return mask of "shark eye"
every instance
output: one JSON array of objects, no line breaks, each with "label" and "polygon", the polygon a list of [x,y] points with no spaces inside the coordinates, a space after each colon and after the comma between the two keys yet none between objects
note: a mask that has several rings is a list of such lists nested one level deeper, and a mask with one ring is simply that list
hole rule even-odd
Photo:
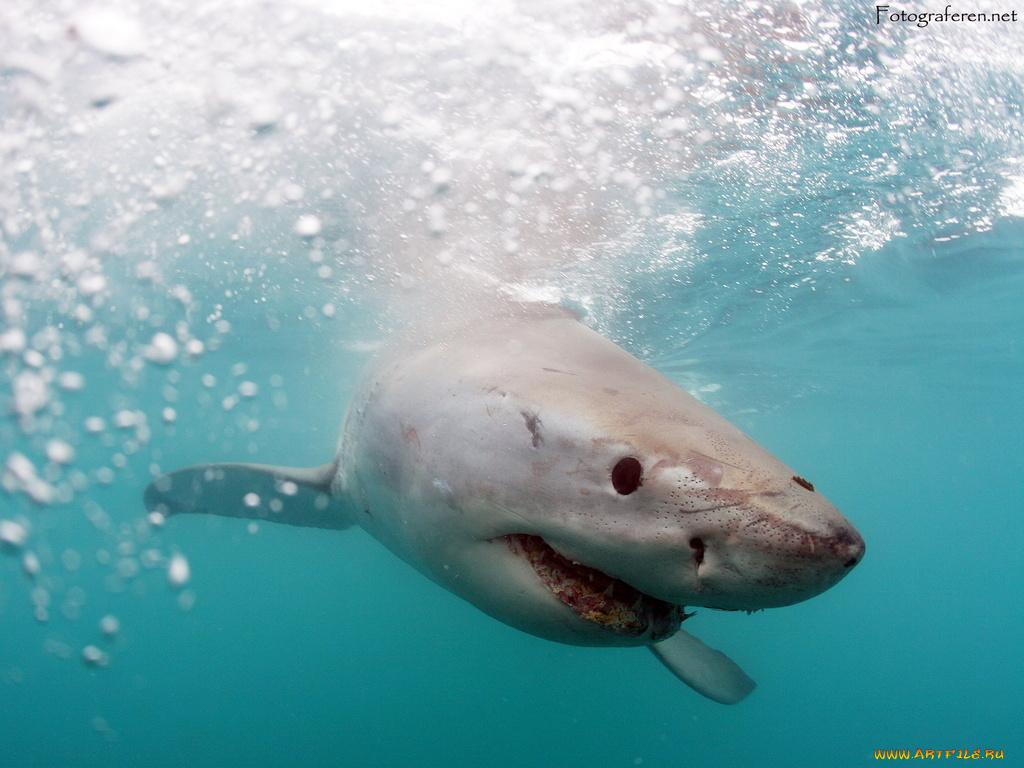
[{"label": "shark eye", "polygon": [[642,483],[642,474],[643,470],[640,461],[632,457],[625,457],[618,461],[612,470],[611,477],[613,488],[621,495],[629,495],[638,489]]}]

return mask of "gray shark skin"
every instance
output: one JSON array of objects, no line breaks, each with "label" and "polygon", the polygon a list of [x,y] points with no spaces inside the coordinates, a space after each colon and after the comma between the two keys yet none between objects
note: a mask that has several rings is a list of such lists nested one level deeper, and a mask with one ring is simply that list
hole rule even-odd
[{"label": "gray shark skin", "polygon": [[841,580],[864,555],[864,542],[852,524],[806,481],[723,418],[646,365],[559,308],[521,307],[397,342],[368,367],[349,406],[335,459],[312,469],[243,464],[193,466],[156,478],[145,491],[146,508],[166,515],[200,512],[335,529],[358,525],[427,577],[504,623],[548,640],[588,646],[647,646],[677,677],[712,700],[733,704],[748,695],[755,685],[730,659],[679,628],[687,606],[750,611],[793,604],[819,594]]}]

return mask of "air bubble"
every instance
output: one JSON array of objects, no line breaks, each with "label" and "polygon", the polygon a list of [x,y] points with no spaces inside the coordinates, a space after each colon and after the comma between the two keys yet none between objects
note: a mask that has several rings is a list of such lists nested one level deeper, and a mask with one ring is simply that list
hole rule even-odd
[{"label": "air bubble", "polygon": [[117,572],[118,576],[125,580],[129,580],[133,579],[138,575],[140,568],[138,561],[132,557],[122,557],[117,564]]},{"label": "air bubble", "polygon": [[24,352],[23,359],[24,363],[31,368],[40,369],[46,364],[46,357],[39,351],[34,349],[30,349]]},{"label": "air bubble", "polygon": [[437,167],[430,174],[430,181],[438,190],[442,189],[450,184],[453,174],[449,169],[442,167]]},{"label": "air bubble", "polygon": [[99,628],[101,632],[108,640],[116,637],[120,632],[121,626],[119,620],[114,616],[109,614],[102,617],[99,622]]},{"label": "air bubble", "polygon": [[78,12],[72,20],[71,28],[77,37],[88,46],[101,53],[121,57],[131,57],[144,53],[145,45],[142,29],[137,20],[117,9],[110,7],[91,7]]},{"label": "air bubble", "polygon": [[311,214],[307,214],[299,217],[296,221],[293,228],[295,233],[303,237],[314,237],[320,234],[322,230],[322,223],[319,217]]},{"label": "air bubble", "polygon": [[48,504],[54,497],[55,489],[37,475],[36,468],[28,458],[19,453],[14,453],[9,456],[4,468],[2,479],[2,487],[10,493],[23,492],[33,501],[39,504]]},{"label": "air bubble", "polygon": [[26,336],[23,330],[19,328],[12,328],[0,334],[0,353],[4,352],[17,354],[21,352],[25,349],[27,342]]},{"label": "air bubble", "polygon": [[101,274],[93,273],[85,273],[77,280],[77,286],[79,293],[83,296],[93,296],[103,291],[107,285],[106,277]]},{"label": "air bubble", "polygon": [[0,545],[4,545],[15,548],[19,548],[24,545],[27,539],[28,533],[26,526],[16,521],[4,519],[0,519]]},{"label": "air bubble", "polygon": [[82,559],[80,553],[76,550],[68,548],[62,553],[61,560],[66,570],[71,571],[75,571],[80,568]]},{"label": "air bubble", "polygon": [[85,380],[83,375],[77,372],[69,371],[61,374],[57,379],[57,383],[60,388],[68,392],[79,391],[85,386]]},{"label": "air bubble", "polygon": [[41,571],[41,564],[37,555],[30,551],[24,553],[22,560],[22,569],[26,576],[33,578],[37,576]]},{"label": "air bubble", "polygon": [[[143,567],[147,569],[153,568],[159,565],[163,562],[163,556],[159,550],[154,548],[151,548],[143,551],[140,555],[140,561]],[[154,515],[160,513],[151,513],[150,518]],[[160,515],[161,519],[164,517]]]},{"label": "air bubble", "polygon": [[176,359],[178,355],[179,346],[177,341],[171,336],[164,332],[159,332],[154,335],[149,344],[144,351],[144,355],[146,359],[159,365],[168,365]]},{"label": "air bubble", "polygon": [[96,667],[106,667],[109,663],[109,655],[95,645],[89,645],[82,649],[81,656],[83,661],[87,666]]},{"label": "air bubble", "polygon": [[21,416],[31,416],[46,406],[50,399],[46,381],[40,374],[33,371],[24,371],[13,378],[12,384],[12,407],[15,413]]},{"label": "air bubble", "polygon": [[439,235],[447,231],[449,227],[445,207],[439,204],[435,204],[428,207],[427,212],[428,225],[432,234]]},{"label": "air bubble", "polygon": [[192,302],[192,294],[186,286],[180,284],[173,286],[170,290],[170,295],[185,307],[189,307]]},{"label": "air bubble", "polygon": [[172,587],[179,588],[187,584],[190,578],[190,567],[186,558],[179,553],[175,553],[170,559],[168,566],[168,582]]},{"label": "air bubble", "polygon": [[67,464],[74,460],[74,449],[67,442],[57,439],[53,439],[48,442],[45,450],[47,458],[52,462],[56,464]]},{"label": "air bubble", "polygon": [[140,421],[138,412],[125,409],[119,411],[114,414],[113,421],[115,427],[121,429],[128,429],[136,426]]},{"label": "air bubble", "polygon": [[31,600],[36,607],[47,608],[51,605],[51,595],[43,586],[36,586],[31,592]]},{"label": "air bubble", "polygon": [[196,600],[195,594],[190,590],[184,590],[179,595],[177,601],[180,610],[185,612],[189,611],[194,607]]},{"label": "air bubble", "polygon": [[[249,106],[249,122],[252,128],[258,132],[263,133],[271,131],[282,118],[282,107],[275,101],[267,96]],[[276,194],[267,202],[272,203]]]}]

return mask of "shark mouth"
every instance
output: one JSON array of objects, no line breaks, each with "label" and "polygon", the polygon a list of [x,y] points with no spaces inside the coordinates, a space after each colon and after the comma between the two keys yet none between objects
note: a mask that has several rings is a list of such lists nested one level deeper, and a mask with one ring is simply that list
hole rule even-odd
[{"label": "shark mouth", "polygon": [[511,534],[504,537],[511,552],[525,558],[531,565],[541,581],[558,599],[585,619],[602,625],[618,634],[632,636],[649,635],[652,642],[667,638],[677,631],[682,621],[690,615],[681,607],[644,594],[631,586],[600,571],[560,555],[539,536],[523,534]]}]

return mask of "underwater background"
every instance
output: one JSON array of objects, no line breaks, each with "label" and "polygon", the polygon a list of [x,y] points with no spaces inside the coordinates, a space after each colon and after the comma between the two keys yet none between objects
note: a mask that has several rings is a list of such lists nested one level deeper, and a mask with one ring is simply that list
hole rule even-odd
[{"label": "underwater background", "polygon": [[[1024,765],[1024,611],[1024,35],[1018,22],[879,22],[874,4],[830,2],[551,2],[378,4],[373,8],[314,2],[4,0],[0,31],[0,768],[222,766],[830,767],[872,765],[878,750],[1003,750],[1002,765]],[[500,295],[570,305],[591,325],[707,402],[822,490],[865,536],[867,556],[842,583],[808,602],[749,615],[700,610],[686,627],[734,658],[759,684],[751,698],[731,708],[699,698],[641,650],[562,647],[509,629],[431,583],[360,531],[313,530],[219,518],[147,519],[141,493],[154,474],[193,463],[235,460],[314,466],[332,457],[347,399],[361,368],[392,330],[432,313],[469,311],[467,297]],[[951,10],[1009,13],[996,2]],[[910,2],[892,11],[944,11]]]}]

